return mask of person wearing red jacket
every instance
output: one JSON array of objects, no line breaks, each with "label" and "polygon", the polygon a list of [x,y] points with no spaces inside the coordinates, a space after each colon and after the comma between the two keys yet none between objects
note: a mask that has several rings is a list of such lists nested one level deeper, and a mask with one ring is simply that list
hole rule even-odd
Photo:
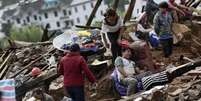
[{"label": "person wearing red jacket", "polygon": [[96,80],[94,76],[90,70],[89,69],[86,62],[82,56],[80,54],[80,48],[78,44],[74,44],[70,46],[70,52],[65,55],[61,60],[59,64],[59,73],[61,73],[64,77],[64,85],[65,89],[69,95],[72,99],[72,101],[85,101],[84,92],[84,74],[85,74],[91,83],[95,84]]}]

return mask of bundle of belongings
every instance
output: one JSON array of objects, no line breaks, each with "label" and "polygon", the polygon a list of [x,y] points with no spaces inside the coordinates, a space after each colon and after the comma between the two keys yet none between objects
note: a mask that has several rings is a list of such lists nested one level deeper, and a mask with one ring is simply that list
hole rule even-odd
[{"label": "bundle of belongings", "polygon": [[76,43],[80,45],[81,49],[81,52],[85,52],[90,51],[97,52],[100,46],[101,48],[102,46],[102,44],[100,40],[102,40],[99,38],[101,38],[99,33],[101,32],[98,30],[92,30],[76,31],[69,30],[60,35],[56,37],[53,41],[53,46],[58,49],[62,51],[70,50],[69,49],[69,48],[72,43]]}]

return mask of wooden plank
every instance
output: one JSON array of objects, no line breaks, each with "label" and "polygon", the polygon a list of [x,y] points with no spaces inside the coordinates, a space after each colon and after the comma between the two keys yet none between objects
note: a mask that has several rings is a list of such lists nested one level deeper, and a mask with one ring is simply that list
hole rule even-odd
[{"label": "wooden plank", "polygon": [[194,0],[189,0],[189,1],[186,6],[189,7],[196,1]]},{"label": "wooden plank", "polygon": [[128,22],[131,18],[133,10],[135,6],[136,0],[131,0],[131,1],[128,8],[127,12],[124,18],[124,24],[127,20]]},{"label": "wooden plank", "polygon": [[12,70],[14,66],[10,65],[12,66],[9,66],[7,71],[3,79],[7,79],[9,76],[10,71]]},{"label": "wooden plank", "polygon": [[189,71],[187,74],[187,75],[196,76],[200,76],[201,75],[201,71],[195,70],[191,70],[193,71]]},{"label": "wooden plank", "polygon": [[182,75],[185,73],[189,72],[189,71],[194,69],[199,66],[201,66],[201,60],[197,60],[194,62],[190,62],[186,64],[179,66],[171,68],[168,70],[166,71],[169,72],[171,75],[170,79],[173,79]]},{"label": "wooden plank", "polygon": [[119,0],[113,0],[113,3],[112,8],[115,10],[117,10],[119,2]]},{"label": "wooden plank", "polygon": [[90,26],[96,13],[98,9],[101,4],[102,0],[98,0],[96,3],[96,4],[93,10],[92,11],[92,12],[89,17],[88,22],[87,20],[86,26]]},{"label": "wooden plank", "polygon": [[3,69],[0,74],[0,80],[2,80],[3,76],[8,68],[8,65],[6,65]]},{"label": "wooden plank", "polygon": [[52,44],[52,41],[38,42],[30,42],[18,41],[14,41],[17,46],[19,47],[20,46],[24,47],[27,46],[25,47],[36,45],[48,45]]},{"label": "wooden plank", "polygon": [[87,26],[79,25],[75,25],[75,27],[87,29],[102,29],[99,27]]},{"label": "wooden plank", "polygon": [[10,57],[13,53],[14,51],[10,52],[9,54],[1,65],[0,67],[0,71],[2,69],[7,62]]},{"label": "wooden plank", "polygon": [[[1,59],[3,60],[4,56],[8,53],[6,52],[8,51],[4,52],[2,56],[0,58]],[[0,62],[1,62],[1,61],[0,60]]]},{"label": "wooden plank", "polygon": [[199,42],[194,39],[193,38],[193,42],[200,46],[201,48],[201,43]]}]

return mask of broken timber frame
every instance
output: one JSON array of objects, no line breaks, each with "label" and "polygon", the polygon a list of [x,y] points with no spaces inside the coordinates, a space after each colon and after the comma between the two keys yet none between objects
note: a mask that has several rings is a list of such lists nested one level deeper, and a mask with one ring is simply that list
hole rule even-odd
[{"label": "broken timber frame", "polygon": [[10,77],[12,78],[16,77],[16,76],[25,70],[30,68],[30,66],[40,60],[46,55],[56,50],[57,49],[52,48],[54,49],[50,49],[50,51],[49,51],[45,54],[39,57],[27,65],[22,69],[12,76]]},{"label": "broken timber frame", "polygon": [[130,4],[129,5],[128,9],[124,18],[124,22],[123,20],[124,24],[125,22],[130,20],[132,15],[133,10],[135,6],[136,0],[131,0]]},{"label": "broken timber frame", "polygon": [[92,9],[92,13],[91,13],[87,22],[86,25],[88,28],[90,26],[97,11],[102,2],[102,0],[98,0],[96,3],[96,4],[93,10]]},{"label": "broken timber frame", "polygon": [[113,0],[113,3],[112,8],[115,10],[117,10],[119,2],[119,0]]}]

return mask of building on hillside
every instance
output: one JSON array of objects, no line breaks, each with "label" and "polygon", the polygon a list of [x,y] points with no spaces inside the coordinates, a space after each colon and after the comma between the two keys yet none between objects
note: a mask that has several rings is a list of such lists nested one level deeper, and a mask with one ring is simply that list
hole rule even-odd
[{"label": "building on hillside", "polygon": [[[78,23],[78,25],[82,25],[86,24],[86,22],[88,19],[95,5],[97,0],[73,0],[73,1],[69,7],[68,6],[69,12],[68,10],[70,17],[71,20],[72,18],[72,22],[77,25]],[[106,10],[109,7],[103,2],[102,2],[97,11],[95,17],[96,20],[101,20],[103,19],[103,15]]]},{"label": "building on hillside", "polygon": [[[13,25],[17,27],[21,27],[27,25],[33,25],[31,24],[42,26],[44,27],[47,26],[49,27],[49,30],[63,30],[68,29],[75,25],[85,25],[85,24],[93,9],[96,3],[96,0],[66,0],[35,0],[31,2],[24,2],[18,3],[18,6],[14,9],[5,11],[3,15],[3,19],[8,22],[12,23]],[[96,14],[95,18],[100,20],[103,18],[103,14],[107,7],[104,3],[102,3],[99,8]]]}]

